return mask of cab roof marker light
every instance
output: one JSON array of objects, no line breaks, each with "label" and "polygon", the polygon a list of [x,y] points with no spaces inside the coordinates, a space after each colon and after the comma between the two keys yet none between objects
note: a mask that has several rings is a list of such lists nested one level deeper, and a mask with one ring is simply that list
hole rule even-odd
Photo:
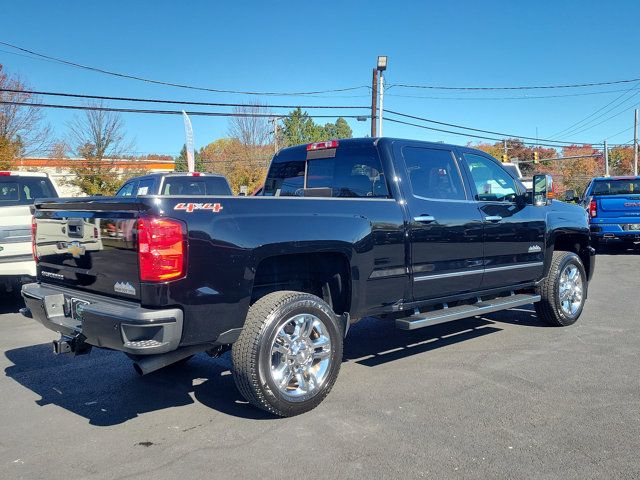
[{"label": "cab roof marker light", "polygon": [[306,148],[307,151],[311,151],[327,149],[336,148],[340,145],[339,144],[338,140],[329,140],[331,141],[327,141],[312,143],[308,144]]}]

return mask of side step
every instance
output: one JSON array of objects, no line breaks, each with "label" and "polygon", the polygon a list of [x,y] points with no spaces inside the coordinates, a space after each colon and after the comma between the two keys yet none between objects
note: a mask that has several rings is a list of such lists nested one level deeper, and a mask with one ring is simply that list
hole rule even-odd
[{"label": "side step", "polygon": [[404,330],[412,330],[447,322],[480,315],[537,302],[541,300],[540,295],[524,294],[515,294],[512,295],[479,302],[471,305],[461,305],[457,306],[415,315],[406,318],[396,319],[396,328]]}]

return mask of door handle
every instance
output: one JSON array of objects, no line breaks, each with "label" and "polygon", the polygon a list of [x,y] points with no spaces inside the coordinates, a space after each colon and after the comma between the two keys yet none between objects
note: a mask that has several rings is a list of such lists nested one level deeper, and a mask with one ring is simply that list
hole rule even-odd
[{"label": "door handle", "polygon": [[436,221],[434,217],[430,215],[422,215],[414,217],[414,221],[416,222],[423,223],[431,223]]},{"label": "door handle", "polygon": [[494,215],[492,216],[487,216],[485,217],[485,221],[492,222],[499,222],[503,220],[503,217],[499,215]]}]

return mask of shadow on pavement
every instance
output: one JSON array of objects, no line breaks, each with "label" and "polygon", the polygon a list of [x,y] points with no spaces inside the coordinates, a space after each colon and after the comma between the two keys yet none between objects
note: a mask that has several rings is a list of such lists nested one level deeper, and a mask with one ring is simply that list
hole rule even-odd
[{"label": "shadow on pavement", "polygon": [[7,292],[2,291],[0,294],[0,314],[18,313],[20,309],[24,307],[24,302],[21,296],[19,291]]},{"label": "shadow on pavement", "polygon": [[[6,351],[5,356],[14,364],[5,369],[5,374],[42,398],[36,402],[42,406],[53,404],[88,419],[90,424],[98,426],[109,426],[123,423],[144,413],[191,404],[195,401],[227,415],[252,419],[268,420],[274,417],[249,405],[236,389],[231,372],[231,360],[228,352],[220,358],[212,359],[203,354],[198,355],[187,364],[169,367],[142,377],[135,373],[129,359],[119,352],[94,349],[90,355],[77,357],[52,355],[51,344],[40,344]],[[527,307],[492,314],[490,318],[471,318],[411,331],[397,331],[392,321],[372,318],[363,319],[351,328],[345,345],[343,362],[355,362],[370,367],[466,341],[500,331],[495,322],[501,322],[532,326],[540,326],[531,307]]]}]

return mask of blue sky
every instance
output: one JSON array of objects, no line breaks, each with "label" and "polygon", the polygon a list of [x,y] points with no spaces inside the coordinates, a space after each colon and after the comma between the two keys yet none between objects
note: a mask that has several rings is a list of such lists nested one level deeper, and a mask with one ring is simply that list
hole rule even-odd
[{"label": "blue sky", "polygon": [[[334,2],[122,1],[100,2],[74,1],[49,2],[24,0],[3,5],[0,40],[50,55],[106,69],[160,80],[225,89],[272,91],[305,91],[371,85],[371,70],[379,53],[389,55],[388,84],[401,83],[458,86],[550,85],[640,78],[638,60],[640,4],[636,1],[599,2],[593,1],[488,1]],[[611,135],[632,126],[634,105],[640,104],[640,84],[632,83],[599,88],[469,93],[390,88],[385,99],[385,108],[451,123],[533,137],[547,138],[586,117],[621,95],[620,105],[598,119],[608,121],[579,133],[558,137],[566,140],[623,143],[633,138],[631,130],[617,136]],[[0,61],[10,73],[19,75],[36,89],[102,95],[228,102],[252,101],[256,97],[191,91],[116,78],[13,54],[8,47],[0,47]],[[124,114],[124,120],[138,152],[177,154],[185,139],[180,116]],[[258,97],[262,102],[321,105],[366,105],[371,101],[368,89],[316,97]],[[473,139],[386,122],[384,135],[464,144]],[[227,134],[227,119],[192,117],[197,148]],[[66,123],[75,114],[67,111],[47,111],[47,119],[61,138],[66,132]],[[619,92],[559,98],[521,99],[525,96],[614,91]],[[369,124],[349,120],[356,137],[369,133]],[[156,107],[111,102],[112,106]],[[64,99],[46,98],[51,103],[65,103]],[[515,97],[519,99],[495,100],[495,97]],[[406,95],[439,98],[407,98]]]}]

